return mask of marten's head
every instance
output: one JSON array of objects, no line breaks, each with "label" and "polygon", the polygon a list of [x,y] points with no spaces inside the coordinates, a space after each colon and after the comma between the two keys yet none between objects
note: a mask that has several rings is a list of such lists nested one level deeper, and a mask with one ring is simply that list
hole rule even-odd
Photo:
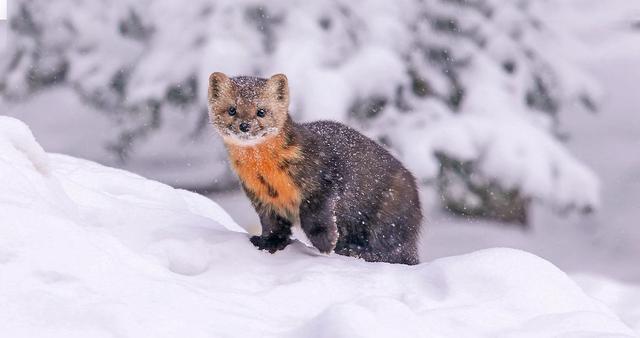
[{"label": "marten's head", "polygon": [[277,74],[268,79],[244,76],[230,78],[219,72],[211,73],[209,78],[208,101],[210,119],[226,142],[238,145],[253,145],[260,142],[269,137],[278,134],[287,120],[288,115],[289,97],[288,81],[285,75]]}]

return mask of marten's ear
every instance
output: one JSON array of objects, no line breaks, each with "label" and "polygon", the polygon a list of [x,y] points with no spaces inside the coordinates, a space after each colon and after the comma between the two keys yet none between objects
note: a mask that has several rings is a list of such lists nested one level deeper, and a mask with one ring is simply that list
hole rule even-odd
[{"label": "marten's ear", "polygon": [[279,102],[287,106],[289,102],[289,92],[288,81],[287,77],[283,74],[276,74],[271,77],[267,82],[267,87],[269,94],[273,97]]},{"label": "marten's ear", "polygon": [[210,105],[217,101],[231,89],[231,82],[229,78],[223,73],[219,72],[215,72],[210,75],[209,80],[208,97]]}]

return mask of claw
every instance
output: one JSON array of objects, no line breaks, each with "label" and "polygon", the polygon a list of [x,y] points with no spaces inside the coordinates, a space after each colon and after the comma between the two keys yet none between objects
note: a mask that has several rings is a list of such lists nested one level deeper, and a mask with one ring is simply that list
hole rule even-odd
[{"label": "claw", "polygon": [[251,236],[250,240],[258,249],[262,250],[266,250],[272,254],[279,250],[283,250],[292,241],[288,238],[280,237],[273,237]]}]

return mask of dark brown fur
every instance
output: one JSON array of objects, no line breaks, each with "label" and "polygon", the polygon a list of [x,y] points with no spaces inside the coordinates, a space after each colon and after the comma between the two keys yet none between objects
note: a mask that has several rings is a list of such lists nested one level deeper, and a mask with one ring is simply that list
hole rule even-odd
[{"label": "dark brown fur", "polygon": [[[210,75],[209,104],[212,122],[224,138],[234,169],[241,179],[243,188],[255,207],[262,224],[262,236],[252,236],[251,242],[259,248],[274,252],[284,248],[290,243],[291,227],[297,220],[312,244],[323,253],[334,252],[371,261],[412,264],[418,264],[417,243],[422,215],[415,180],[402,164],[379,145],[351,128],[335,122],[321,121],[304,124],[294,123],[288,115],[289,91],[286,77],[280,74],[267,79],[248,77],[229,78],[220,72]],[[259,108],[267,112],[263,118],[255,114]],[[236,108],[232,117],[229,113],[229,107]],[[242,123],[246,131],[239,130]]]}]

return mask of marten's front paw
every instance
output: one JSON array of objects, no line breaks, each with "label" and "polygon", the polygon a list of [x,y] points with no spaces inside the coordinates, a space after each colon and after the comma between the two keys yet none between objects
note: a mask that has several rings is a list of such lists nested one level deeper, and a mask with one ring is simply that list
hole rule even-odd
[{"label": "marten's front paw", "polygon": [[273,254],[277,251],[282,250],[291,242],[289,238],[273,236],[274,237],[252,236],[250,240],[258,249],[262,250],[266,250]]},{"label": "marten's front paw", "polygon": [[321,252],[327,254],[333,251],[335,247],[337,242],[338,236],[337,228],[333,227],[317,227],[307,232],[307,236],[313,245]]}]

